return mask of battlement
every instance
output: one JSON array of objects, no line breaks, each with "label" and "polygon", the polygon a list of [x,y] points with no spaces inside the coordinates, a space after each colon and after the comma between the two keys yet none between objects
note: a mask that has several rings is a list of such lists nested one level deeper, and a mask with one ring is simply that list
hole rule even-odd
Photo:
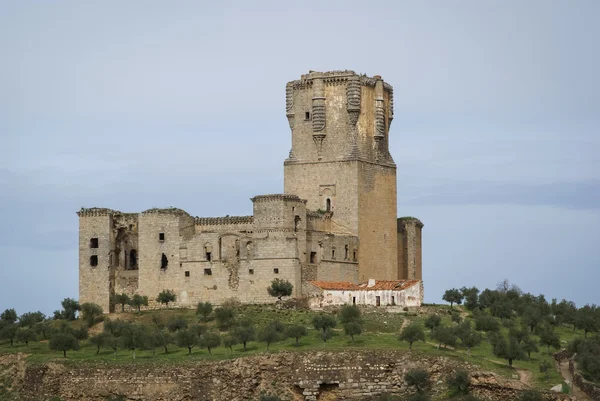
[{"label": "battlement", "polygon": [[90,217],[107,216],[115,214],[121,213],[120,211],[111,209],[109,208],[100,208],[96,207],[86,208],[82,207],[76,214],[80,217]]},{"label": "battlement", "polygon": [[263,202],[267,202],[281,200],[289,201],[293,201],[305,203],[308,201],[302,199],[296,195],[286,194],[270,194],[266,195],[261,195],[251,198],[252,203]]},{"label": "battlement", "polygon": [[179,208],[171,207],[169,208],[153,208],[143,211],[142,214],[165,214],[191,217],[191,215],[184,210]]},{"label": "battlement", "polygon": [[[318,79],[323,81],[324,85],[333,85],[345,83],[351,80],[368,87],[375,87],[378,81],[384,81],[380,75],[375,75],[371,78],[365,74],[358,74],[351,70],[334,70],[325,72],[311,71],[307,74],[302,74],[301,79],[297,80],[289,81],[286,86],[290,86],[296,89],[303,89],[312,86],[314,80]],[[387,91],[392,92],[394,87],[385,81],[382,87]]]},{"label": "battlement", "polygon": [[397,219],[397,227],[399,232],[404,229],[404,227],[408,224],[414,224],[419,228],[423,228],[424,224],[417,218],[410,216],[404,216],[406,217],[401,217]]},{"label": "battlement", "polygon": [[253,216],[226,216],[224,217],[195,217],[195,225],[220,225],[243,224],[253,224]]}]

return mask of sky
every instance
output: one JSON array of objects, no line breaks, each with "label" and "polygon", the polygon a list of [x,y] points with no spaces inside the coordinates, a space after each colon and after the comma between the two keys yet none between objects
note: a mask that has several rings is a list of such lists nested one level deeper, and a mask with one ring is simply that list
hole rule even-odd
[{"label": "sky", "polygon": [[595,0],[409,1],[220,1],[0,1],[0,311],[13,306],[20,313],[38,309],[50,315],[64,297],[78,297],[78,211],[82,207],[107,207],[130,212],[156,207],[179,207],[196,216],[251,215],[251,196],[283,192],[283,164],[292,140],[285,114],[285,83],[308,72],[346,69],[382,77],[395,88],[395,117],[390,132],[390,150],[397,164],[398,216],[418,216],[423,222],[423,269],[426,302],[440,302],[445,289],[455,287],[493,288],[504,278],[528,292],[583,304],[600,302],[600,101],[599,2]]}]

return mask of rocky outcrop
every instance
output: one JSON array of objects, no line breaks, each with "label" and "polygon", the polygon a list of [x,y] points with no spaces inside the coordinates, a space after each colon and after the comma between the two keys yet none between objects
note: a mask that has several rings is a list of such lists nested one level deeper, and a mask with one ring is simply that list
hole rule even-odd
[{"label": "rocky outcrop", "polygon": [[[480,372],[477,366],[453,359],[401,351],[382,351],[370,350],[341,352],[283,352],[219,361],[196,360],[180,363],[100,363],[72,363],[56,362],[41,364],[26,364],[23,356],[11,355],[0,356],[0,365],[12,379],[10,390],[19,394],[23,400],[57,397],[66,401],[103,401],[112,395],[125,395],[127,400],[183,401],[188,400],[224,400],[231,401],[256,399],[262,392],[271,392],[292,400],[304,401],[329,399],[344,400],[369,400],[383,393],[407,395],[413,391],[403,381],[404,374],[412,368],[426,368],[431,374],[434,396],[446,393],[445,377],[460,367],[468,369],[472,374],[473,392],[489,400],[515,400],[524,387],[521,382],[500,377],[492,373]],[[569,400],[568,396],[548,393],[544,396],[548,400]]]}]

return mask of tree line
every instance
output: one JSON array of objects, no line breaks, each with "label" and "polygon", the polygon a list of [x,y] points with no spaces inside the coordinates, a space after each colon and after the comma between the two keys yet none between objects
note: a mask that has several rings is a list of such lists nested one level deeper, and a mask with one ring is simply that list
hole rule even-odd
[{"label": "tree line", "polygon": [[[553,349],[561,348],[560,337],[556,330],[557,326],[571,327],[574,333],[578,330],[583,331],[583,338],[578,338],[570,343],[567,347],[575,356],[585,375],[593,381],[600,381],[600,306],[588,304],[577,308],[575,303],[564,299],[559,302],[556,298],[548,302],[543,295],[535,295],[523,292],[519,287],[505,280],[498,284],[495,290],[486,289],[480,292],[476,287],[449,288],[443,295],[443,300],[449,303],[452,311],[454,304],[462,305],[471,312],[476,330],[486,333],[486,338],[492,346],[494,354],[507,360],[512,367],[512,361],[531,357],[532,352],[539,352],[538,345],[545,348],[548,353]],[[451,345],[454,339],[447,329],[438,334],[441,343]],[[508,336],[500,334],[500,327],[508,328]],[[454,313],[451,318],[457,322],[460,318],[458,313]],[[541,364],[540,371],[547,372],[548,366]],[[459,325],[454,330],[457,337],[461,330]],[[435,322],[426,322],[429,328],[435,326]]]}]

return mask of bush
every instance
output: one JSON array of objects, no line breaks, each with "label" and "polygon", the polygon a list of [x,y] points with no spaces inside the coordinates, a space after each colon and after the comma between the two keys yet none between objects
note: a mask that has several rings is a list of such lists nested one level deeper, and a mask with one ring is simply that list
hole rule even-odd
[{"label": "bush", "polygon": [[465,394],[469,393],[470,385],[470,378],[469,373],[465,370],[461,369],[450,375],[447,379],[447,383],[448,387],[453,394]]},{"label": "bush", "polygon": [[409,344],[409,349],[412,349],[412,344],[417,341],[421,341],[425,342],[425,334],[423,329],[420,325],[416,323],[412,323],[404,328],[400,334],[398,338],[401,341],[407,341]]},{"label": "bush", "polygon": [[475,328],[477,331],[494,332],[500,332],[500,325],[497,319],[487,315],[483,314],[478,314],[475,318]]},{"label": "bush", "polygon": [[277,278],[272,281],[271,286],[267,288],[268,293],[273,297],[277,297],[280,302],[283,296],[289,296],[292,294],[293,286],[289,281]]},{"label": "bush", "polygon": [[79,350],[79,342],[72,334],[58,333],[49,341],[49,349],[56,351],[62,351],[65,359],[67,357],[67,351],[72,350]]},{"label": "bush", "polygon": [[431,315],[426,319],[425,323],[425,327],[429,329],[433,332],[434,329],[440,326],[441,326],[441,317],[437,315]]},{"label": "bush", "polygon": [[242,320],[238,326],[233,329],[233,335],[239,342],[243,344],[244,351],[248,350],[247,349],[247,343],[256,339],[256,333],[255,328],[253,324],[250,320],[246,319]]},{"label": "bush", "polygon": [[25,343],[28,348],[28,344],[30,341],[34,341],[38,338],[34,330],[30,328],[18,328],[16,332],[16,339],[17,341]]},{"label": "bush", "polygon": [[209,302],[199,302],[197,305],[196,312],[197,316],[202,318],[203,321],[208,321],[211,314],[212,314],[213,310],[213,305]]},{"label": "bush", "polygon": [[100,306],[94,303],[85,303],[81,305],[81,311],[82,319],[86,322],[87,327],[91,327],[97,322],[102,321],[103,310]]},{"label": "bush", "polygon": [[359,321],[350,321],[352,322],[345,323],[343,326],[345,334],[350,336],[351,338],[352,343],[354,343],[354,336],[359,335],[361,334],[363,330],[362,325]]},{"label": "bush", "polygon": [[283,340],[283,333],[279,329],[278,325],[272,322],[263,328],[259,333],[258,337],[259,341],[265,342],[267,346],[267,352],[269,349],[270,344]]},{"label": "bush", "polygon": [[214,348],[218,347],[221,343],[221,337],[219,333],[210,331],[205,333],[199,338],[199,345],[202,347],[208,348],[207,349],[210,355],[212,355],[211,349]]},{"label": "bush", "polygon": [[61,303],[63,310],[54,312],[54,318],[58,320],[59,319],[68,320],[72,321],[76,319],[76,313],[82,309],[79,304],[76,300],[69,298],[65,298]]},{"label": "bush", "polygon": [[463,295],[460,290],[454,288],[452,289],[446,290],[442,298],[445,302],[450,302],[451,306],[451,310],[453,308],[453,304],[455,303],[459,305],[461,304],[463,299]]},{"label": "bush", "polygon": [[362,318],[360,309],[355,305],[344,305],[341,309],[339,316],[339,319],[342,324],[353,322],[360,322]]},{"label": "bush", "polygon": [[285,331],[287,337],[289,338],[293,338],[296,340],[295,345],[298,346],[299,344],[299,338],[307,335],[308,333],[307,329],[306,327],[301,325],[294,324],[288,326]]},{"label": "bush", "polygon": [[185,329],[188,327],[188,321],[182,318],[173,317],[167,322],[167,327],[170,332],[176,332],[180,330]]},{"label": "bush", "polygon": [[437,327],[433,333],[433,337],[440,345],[444,345],[444,350],[449,346],[453,347],[456,345],[457,337],[453,329],[446,327]]},{"label": "bush", "polygon": [[141,311],[141,306],[148,306],[148,297],[146,296],[142,296],[138,294],[134,294],[134,295],[129,302],[129,305],[137,309],[139,314]]},{"label": "bush", "polygon": [[221,330],[228,330],[234,325],[236,314],[236,309],[229,305],[223,305],[216,309],[214,313],[217,325]]},{"label": "bush", "polygon": [[160,292],[156,300],[158,302],[164,304],[165,304],[167,308],[170,302],[175,302],[176,300],[176,296],[173,290],[162,290],[164,291]]},{"label": "bush", "polygon": [[121,305],[121,312],[124,312],[124,308],[125,304],[129,304],[130,300],[130,298],[127,294],[123,293],[119,294],[113,294],[110,299],[111,304],[114,305]]},{"label": "bush", "polygon": [[418,393],[422,394],[428,391],[431,387],[431,383],[428,371],[423,369],[411,369],[405,374],[404,379],[408,385],[414,387]]},{"label": "bush", "polygon": [[315,329],[324,332],[335,327],[337,323],[335,318],[336,317],[322,313],[313,317],[312,323]]},{"label": "bush", "polygon": [[577,353],[576,360],[581,368],[584,375],[591,381],[600,381],[600,338],[596,338],[594,339],[583,339],[572,344],[571,344],[570,348],[575,348]]},{"label": "bush", "polygon": [[188,348],[188,355],[191,355],[193,347],[197,345],[199,340],[198,334],[194,330],[188,329],[184,329],[178,331],[176,335],[176,344],[180,347],[184,348]]}]

